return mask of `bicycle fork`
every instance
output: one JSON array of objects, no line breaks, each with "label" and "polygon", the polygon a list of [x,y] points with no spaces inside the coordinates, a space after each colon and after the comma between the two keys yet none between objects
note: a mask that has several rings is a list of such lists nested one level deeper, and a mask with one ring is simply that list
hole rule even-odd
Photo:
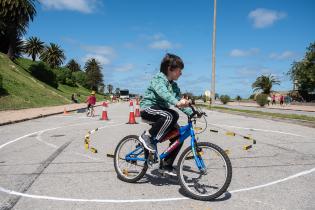
[{"label": "bicycle fork", "polygon": [[201,156],[202,150],[202,149],[197,146],[197,143],[195,139],[192,139],[192,144],[191,142],[192,147],[193,155],[197,166],[200,171],[203,175],[207,174],[207,170],[203,160]]}]

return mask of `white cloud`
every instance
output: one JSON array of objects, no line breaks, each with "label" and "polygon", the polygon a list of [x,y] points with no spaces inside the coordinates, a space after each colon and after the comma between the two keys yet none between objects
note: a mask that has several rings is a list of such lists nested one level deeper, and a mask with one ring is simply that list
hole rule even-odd
[{"label": "white cloud", "polygon": [[293,58],[297,55],[294,52],[290,51],[285,51],[281,53],[272,53],[268,56],[272,59],[277,60],[284,60]]},{"label": "white cloud", "polygon": [[250,12],[248,16],[253,22],[255,28],[264,28],[270,26],[275,22],[286,17],[287,15],[286,13],[278,11],[261,8],[259,8]]},{"label": "white cloud", "polygon": [[110,62],[110,59],[102,55],[96,54],[88,54],[81,60],[84,62],[85,62],[89,59],[93,58],[97,60],[99,62],[100,62],[101,65],[105,65],[110,64],[111,60]]},{"label": "white cloud", "polygon": [[91,58],[95,58],[97,60],[103,65],[107,65],[111,63],[111,61],[115,56],[115,52],[113,48],[106,46],[85,45],[84,45],[79,46],[88,53],[83,59],[84,62],[89,59]]},{"label": "white cloud", "polygon": [[39,0],[42,5],[46,8],[48,9],[65,10],[69,10],[78,11],[84,13],[91,13],[96,7],[98,3],[98,0]]},{"label": "white cloud", "polygon": [[260,50],[257,48],[253,48],[248,50],[235,49],[231,50],[230,55],[232,57],[243,57],[250,56],[258,54]]},{"label": "white cloud", "polygon": [[114,69],[115,71],[122,72],[126,72],[131,70],[135,67],[134,66],[133,64],[127,64],[120,66]]},{"label": "white cloud", "polygon": [[173,47],[171,42],[170,42],[167,40],[157,40],[159,41],[155,41],[149,45],[150,48],[155,49],[159,49],[163,50],[170,49]]},{"label": "white cloud", "polygon": [[115,54],[114,50],[110,47],[106,46],[100,46],[86,45],[82,45],[81,48],[86,51],[91,53],[104,55],[109,56],[114,56]]}]

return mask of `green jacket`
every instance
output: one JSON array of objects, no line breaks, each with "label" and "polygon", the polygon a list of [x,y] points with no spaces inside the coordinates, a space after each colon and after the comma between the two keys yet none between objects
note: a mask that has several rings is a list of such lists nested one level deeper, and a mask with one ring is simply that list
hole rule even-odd
[{"label": "green jacket", "polygon": [[[181,95],[180,90],[176,82],[172,81],[170,83],[164,73],[160,72],[160,73],[156,74],[150,82],[148,89],[145,91],[144,98],[140,101],[140,106],[142,110],[152,106],[157,105],[163,108],[169,108],[171,103],[171,105],[176,105],[181,98]],[[186,115],[190,115],[194,112],[189,108],[181,108],[180,110],[184,112]]]}]

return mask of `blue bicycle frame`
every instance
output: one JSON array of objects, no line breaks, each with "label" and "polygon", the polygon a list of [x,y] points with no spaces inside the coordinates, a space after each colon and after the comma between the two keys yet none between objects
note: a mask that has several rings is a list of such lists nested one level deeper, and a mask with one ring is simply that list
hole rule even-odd
[{"label": "blue bicycle frame", "polygon": [[[183,143],[190,135],[191,137],[191,145],[194,158],[197,166],[199,170],[204,170],[205,166],[203,161],[201,157],[197,154],[196,147],[196,139],[192,121],[189,117],[188,124],[179,128],[179,140],[180,144],[179,145]],[[147,158],[143,158],[139,157],[144,151],[142,146],[138,145],[135,150],[134,150],[126,155],[125,158],[126,161],[147,161]],[[167,148],[165,152],[164,152],[159,156],[160,160],[162,160],[166,158],[169,154],[167,151],[168,150]],[[156,145],[158,142],[157,140],[153,140],[156,148],[156,152],[154,154],[155,159],[157,159],[158,153]],[[169,148],[173,146],[171,144],[171,146]]]}]

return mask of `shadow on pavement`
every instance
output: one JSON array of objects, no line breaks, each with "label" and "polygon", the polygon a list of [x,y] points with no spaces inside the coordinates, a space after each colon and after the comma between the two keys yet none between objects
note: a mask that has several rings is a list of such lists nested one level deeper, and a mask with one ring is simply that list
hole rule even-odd
[{"label": "shadow on pavement", "polygon": [[[226,192],[218,198],[208,201],[211,202],[218,202],[225,201],[231,198],[232,197],[231,193],[227,192]],[[187,197],[191,198],[184,192],[184,190],[182,188],[182,186],[179,190],[179,193],[184,196]],[[193,199],[192,197],[191,199]]]},{"label": "shadow on pavement", "polygon": [[141,180],[136,183],[140,183],[139,184],[149,183],[156,186],[171,185],[179,185],[179,183],[177,177],[172,178],[171,176],[164,176],[159,173],[157,169],[153,170],[152,169],[151,173],[147,173]]}]

